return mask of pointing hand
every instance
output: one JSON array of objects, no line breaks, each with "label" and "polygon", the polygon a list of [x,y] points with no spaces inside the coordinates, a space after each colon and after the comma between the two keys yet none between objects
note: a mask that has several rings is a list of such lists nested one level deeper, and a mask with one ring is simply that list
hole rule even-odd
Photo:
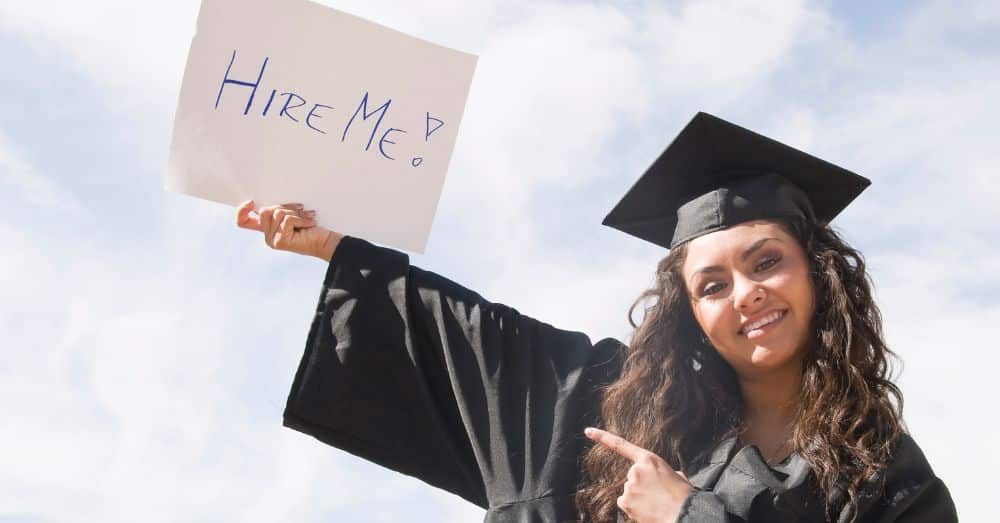
[{"label": "pointing hand", "polygon": [[623,493],[617,500],[617,504],[631,519],[641,523],[672,523],[676,521],[681,507],[693,488],[683,474],[674,470],[659,456],[630,442],[619,436],[603,430],[594,428],[587,428],[584,433],[591,439],[629,460],[633,463],[627,474]]}]

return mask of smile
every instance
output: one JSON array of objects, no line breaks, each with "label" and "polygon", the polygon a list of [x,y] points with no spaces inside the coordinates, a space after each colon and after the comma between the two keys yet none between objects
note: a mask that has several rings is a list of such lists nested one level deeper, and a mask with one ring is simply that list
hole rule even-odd
[{"label": "smile", "polygon": [[747,327],[750,329],[744,333],[741,329],[740,333],[746,335],[748,339],[753,339],[762,336],[775,328],[783,319],[787,313],[787,309],[771,315],[763,320],[763,323],[757,322]]}]

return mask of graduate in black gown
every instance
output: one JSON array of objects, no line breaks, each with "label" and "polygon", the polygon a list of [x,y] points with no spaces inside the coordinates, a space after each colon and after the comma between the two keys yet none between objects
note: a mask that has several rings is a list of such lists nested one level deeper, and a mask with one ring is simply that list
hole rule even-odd
[{"label": "graduate in black gown", "polygon": [[628,346],[610,337],[594,342],[581,332],[565,331],[492,301],[437,274],[412,266],[404,253],[322,228],[300,203],[256,209],[251,200],[238,209],[238,225],[262,232],[270,247],[319,257],[329,262],[303,356],[287,400],[283,424],[333,446],[455,494],[487,510],[486,522],[670,522],[813,521],[946,522],[958,520],[951,496],[901,422],[901,395],[889,377],[889,356],[862,257],[826,225],[870,184],[867,179],[713,116],[699,112],[605,219],[605,224],[670,249],[657,268],[656,285],[642,294],[633,309],[643,313]]}]

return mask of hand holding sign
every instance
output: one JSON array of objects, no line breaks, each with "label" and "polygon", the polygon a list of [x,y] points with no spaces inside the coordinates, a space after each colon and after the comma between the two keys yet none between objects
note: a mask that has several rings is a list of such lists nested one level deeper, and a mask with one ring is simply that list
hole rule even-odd
[{"label": "hand holding sign", "polygon": [[633,464],[628,471],[623,494],[617,501],[618,506],[632,519],[640,523],[671,523],[677,520],[680,508],[693,488],[682,474],[674,470],[659,456],[628,441],[621,437],[601,429],[587,428],[584,433],[591,439],[630,460]]},{"label": "hand holding sign", "polygon": [[320,257],[328,262],[342,235],[318,225],[315,216],[315,211],[305,209],[301,203],[290,203],[266,207],[257,210],[253,200],[248,200],[239,206],[237,212],[237,225],[243,228],[262,232],[266,244],[273,249]]}]

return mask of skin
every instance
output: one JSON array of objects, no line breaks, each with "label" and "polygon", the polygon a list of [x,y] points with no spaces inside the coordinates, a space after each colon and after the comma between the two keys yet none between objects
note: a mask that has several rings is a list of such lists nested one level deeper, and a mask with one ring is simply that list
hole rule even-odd
[{"label": "skin", "polygon": [[667,523],[676,521],[681,507],[693,488],[683,474],[673,469],[659,456],[630,442],[619,436],[600,429],[589,427],[584,430],[586,436],[598,443],[605,446],[633,463],[627,473],[623,493],[617,500],[617,504],[631,519],[640,523]]},{"label": "skin", "polygon": [[264,207],[257,210],[254,200],[248,200],[240,204],[237,210],[237,227],[262,232],[265,243],[274,250],[283,250],[304,255],[315,256],[328,262],[343,236],[335,232],[318,225],[315,218],[315,210],[306,209],[301,203],[289,203]]},{"label": "skin", "polygon": [[[690,241],[682,272],[694,316],[708,340],[737,373],[744,401],[744,422],[747,430],[740,436],[744,443],[758,446],[769,462],[787,454],[788,427],[794,418],[810,324],[815,307],[815,296],[805,252],[795,239],[775,223],[765,220],[754,220],[701,236]],[[681,507],[693,488],[682,473],[674,470],[659,456],[607,431],[590,427],[585,430],[586,436],[632,462],[617,504],[631,519],[640,523],[668,523],[676,521]],[[314,212],[296,202],[259,208],[249,200],[239,205],[236,222],[239,227],[262,232],[266,244],[273,249],[314,256],[329,262],[343,235],[317,225]],[[787,310],[786,316],[767,333],[752,339],[740,330],[743,323],[774,309]],[[744,259],[741,255],[764,238],[769,238]],[[715,270],[704,272],[698,269],[715,265]]]}]

